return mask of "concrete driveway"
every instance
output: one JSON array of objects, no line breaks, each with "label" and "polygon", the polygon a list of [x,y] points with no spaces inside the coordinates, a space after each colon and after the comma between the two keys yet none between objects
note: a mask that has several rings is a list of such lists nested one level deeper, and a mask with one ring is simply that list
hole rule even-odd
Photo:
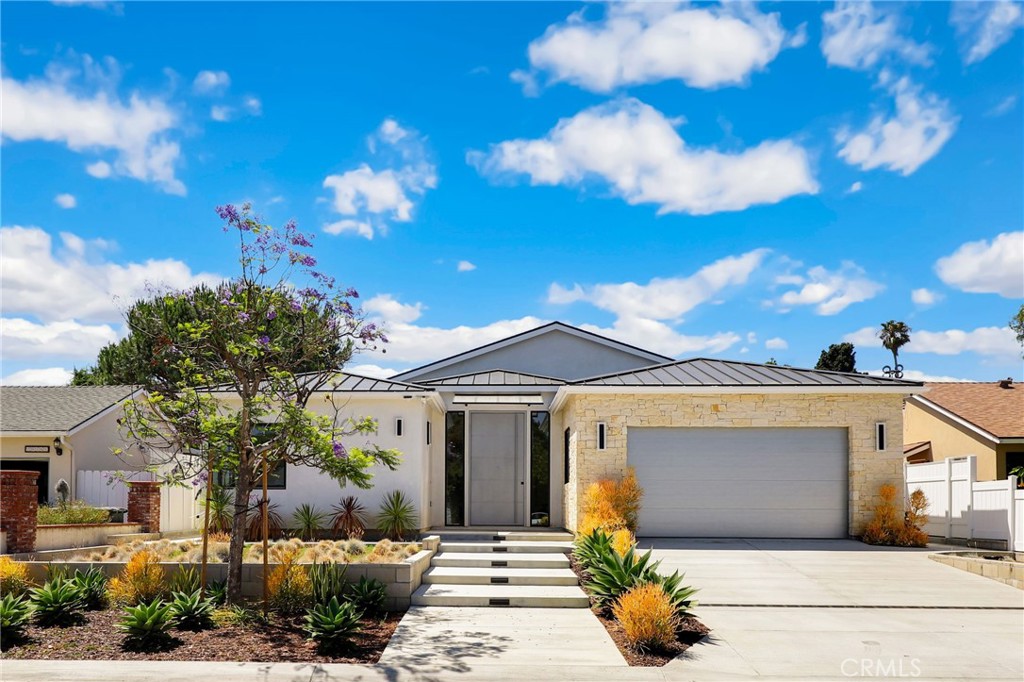
[{"label": "concrete driveway", "polygon": [[780,678],[846,679],[860,677],[902,677],[928,679],[1024,679],[1024,591],[929,560],[928,551],[870,547],[854,541],[742,540],[640,540],[640,546],[653,548],[664,572],[685,571],[686,582],[700,588],[697,614],[713,631],[712,637],[669,665],[681,679]]}]

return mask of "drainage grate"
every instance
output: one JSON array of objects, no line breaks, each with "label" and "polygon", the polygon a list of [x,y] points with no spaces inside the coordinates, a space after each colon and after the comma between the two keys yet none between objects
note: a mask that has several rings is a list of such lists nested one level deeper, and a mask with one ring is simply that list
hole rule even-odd
[{"label": "drainage grate", "polygon": [[509,548],[505,547],[493,547],[492,550],[493,552],[502,553],[507,553]]},{"label": "drainage grate", "polygon": [[509,577],[491,577],[489,581],[493,584],[509,584]]},{"label": "drainage grate", "polygon": [[491,566],[494,567],[508,567],[508,562],[506,561],[500,561],[494,560],[496,561],[491,561]]},{"label": "drainage grate", "polygon": [[510,600],[506,598],[489,598],[489,606],[510,606]]}]

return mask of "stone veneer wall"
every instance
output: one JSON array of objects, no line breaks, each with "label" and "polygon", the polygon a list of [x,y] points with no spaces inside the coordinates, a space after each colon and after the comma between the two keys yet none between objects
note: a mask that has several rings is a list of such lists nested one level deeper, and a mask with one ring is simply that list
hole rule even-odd
[{"label": "stone veneer wall", "polygon": [[[579,502],[586,487],[601,478],[617,478],[625,473],[628,428],[633,427],[847,427],[850,443],[849,476],[850,486],[849,509],[850,535],[859,535],[870,518],[882,484],[891,483],[901,489],[903,456],[902,447],[902,421],[903,395],[875,393],[847,394],[667,394],[604,394],[572,394],[563,408],[565,424],[571,428],[570,457],[570,482],[566,486],[566,526],[571,530],[577,527],[580,513]],[[875,424],[886,423],[887,438],[886,449],[878,453],[875,446]],[[605,451],[597,451],[597,422],[606,422],[607,440]]]}]

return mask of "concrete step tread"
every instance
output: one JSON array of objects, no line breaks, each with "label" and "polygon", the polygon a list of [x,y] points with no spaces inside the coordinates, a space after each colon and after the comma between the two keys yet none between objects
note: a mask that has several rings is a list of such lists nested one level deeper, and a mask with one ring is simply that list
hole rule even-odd
[{"label": "concrete step tread", "polygon": [[539,552],[543,553],[554,552],[567,552],[572,550],[572,542],[509,541],[503,542],[440,542],[440,551],[467,552],[520,553]]},{"label": "concrete step tread", "polygon": [[466,553],[449,551],[436,554],[430,563],[434,566],[469,567],[492,567],[494,561],[505,562],[507,567],[528,568],[569,568],[569,560],[567,555],[562,553],[494,553],[472,552]]},{"label": "concrete step tread", "polygon": [[493,579],[505,579],[509,585],[566,585],[573,586],[578,584],[577,575],[569,568],[532,568],[510,567],[460,567],[434,566],[423,573],[423,582],[429,584],[441,583],[446,584],[492,584]]},{"label": "concrete step tread", "polygon": [[[589,606],[589,600],[585,593],[577,586],[551,585],[489,585],[485,584],[471,585],[423,584],[414,593],[411,600],[413,605],[457,606],[501,606],[520,607],[585,608]],[[498,604],[492,600],[502,600]]]}]

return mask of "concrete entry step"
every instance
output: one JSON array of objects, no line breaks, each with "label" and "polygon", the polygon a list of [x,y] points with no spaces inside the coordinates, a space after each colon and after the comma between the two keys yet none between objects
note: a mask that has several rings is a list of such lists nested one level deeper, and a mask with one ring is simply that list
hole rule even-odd
[{"label": "concrete entry step", "polygon": [[509,541],[497,542],[444,542],[440,544],[440,552],[479,553],[548,553],[559,552],[566,553],[572,550],[572,544],[568,542]]},{"label": "concrete entry step", "polygon": [[434,567],[423,573],[423,582],[427,584],[472,584],[545,585],[577,585],[577,577],[570,568],[503,568],[481,567]]},{"label": "concrete entry step", "polygon": [[513,541],[564,542],[572,542],[574,538],[573,534],[564,531],[504,530],[468,529],[464,530],[451,530],[435,531],[430,534],[440,536],[442,542],[490,542]]},{"label": "concrete entry step", "polygon": [[412,594],[412,604],[420,606],[482,606],[505,607],[589,608],[589,597],[577,586],[551,585],[466,585],[424,584]]},{"label": "concrete entry step", "polygon": [[440,567],[531,568],[568,568],[570,564],[567,554],[557,552],[551,553],[510,553],[509,554],[474,552],[448,551],[434,556],[431,562],[431,566]]}]

